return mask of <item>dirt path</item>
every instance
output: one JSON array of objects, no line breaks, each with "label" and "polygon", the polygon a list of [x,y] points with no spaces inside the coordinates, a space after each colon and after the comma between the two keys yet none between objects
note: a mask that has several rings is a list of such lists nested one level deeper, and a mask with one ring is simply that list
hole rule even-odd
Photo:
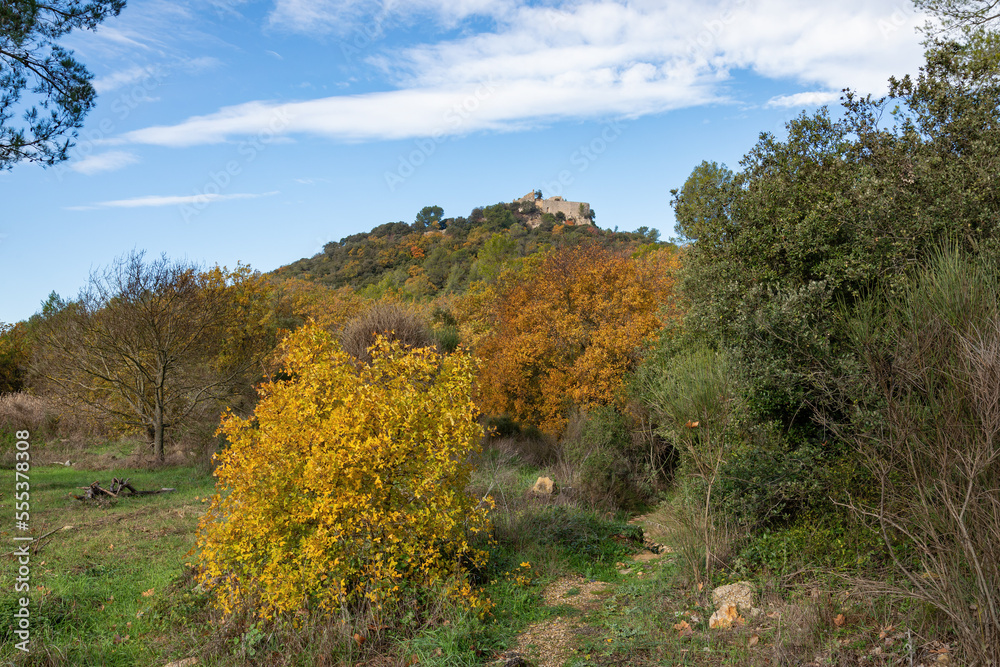
[{"label": "dirt path", "polygon": [[[590,581],[581,576],[570,576],[553,581],[543,592],[543,604],[550,607],[571,607],[572,612],[533,624],[517,637],[514,646],[501,657],[497,664],[507,667],[562,667],[574,654],[583,638],[604,633],[603,629],[588,624],[588,614],[600,608],[606,598],[613,592],[616,585],[600,581]],[[620,563],[619,572],[624,575],[634,574],[640,577],[644,574],[643,565],[660,559],[672,550],[656,543],[655,539],[647,539],[647,543],[660,548],[658,554],[647,551],[637,554],[628,562]],[[641,525],[647,535],[662,536],[665,532],[650,524],[646,517],[639,517],[631,522]]]},{"label": "dirt path", "polygon": [[519,635],[513,648],[502,657],[499,664],[513,667],[523,665],[525,661],[534,667],[561,667],[573,653],[579,638],[596,630],[586,625],[583,618],[586,613],[599,607],[604,597],[612,592],[612,585],[602,581],[589,581],[581,576],[561,578],[548,586],[543,594],[543,604],[550,606],[568,606],[582,613],[568,617],[560,616],[533,624]]}]

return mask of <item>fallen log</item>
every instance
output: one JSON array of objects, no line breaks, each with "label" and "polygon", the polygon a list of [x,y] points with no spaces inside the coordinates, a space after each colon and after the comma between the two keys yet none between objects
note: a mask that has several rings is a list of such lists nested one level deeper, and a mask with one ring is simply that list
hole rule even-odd
[{"label": "fallen log", "polygon": [[[110,489],[106,489],[101,486],[99,481],[95,481],[90,485],[86,487],[76,487],[87,491],[84,495],[69,494],[73,497],[81,501],[104,497],[110,497],[115,498],[157,494],[162,493],[175,491],[175,488],[163,487],[157,490],[150,490],[140,491],[131,486],[129,478],[113,478]],[[123,494],[123,491],[128,491],[128,494]]]}]

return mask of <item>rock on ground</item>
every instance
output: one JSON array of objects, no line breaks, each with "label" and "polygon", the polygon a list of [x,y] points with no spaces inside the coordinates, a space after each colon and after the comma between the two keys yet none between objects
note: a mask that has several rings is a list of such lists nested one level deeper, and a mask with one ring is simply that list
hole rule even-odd
[{"label": "rock on ground", "polygon": [[751,610],[753,607],[755,592],[753,584],[746,581],[742,581],[716,588],[712,592],[712,598],[713,604],[716,608],[720,608],[724,605],[729,604],[733,605],[742,610]]},{"label": "rock on ground", "polygon": [[539,477],[532,488],[531,493],[535,495],[544,496],[551,496],[558,493],[558,487],[550,477]]}]

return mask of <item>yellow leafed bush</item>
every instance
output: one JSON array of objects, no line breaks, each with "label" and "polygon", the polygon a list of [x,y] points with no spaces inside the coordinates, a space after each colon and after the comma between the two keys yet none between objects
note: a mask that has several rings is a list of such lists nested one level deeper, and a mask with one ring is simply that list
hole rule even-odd
[{"label": "yellow leafed bush", "polygon": [[396,597],[402,589],[441,587],[474,606],[482,604],[464,578],[460,560],[480,563],[486,555],[469,547],[468,536],[487,528],[487,508],[465,492],[471,471],[470,454],[478,447],[482,433],[471,394],[475,363],[463,353],[444,357],[427,348],[406,351],[399,343],[378,339],[369,364],[359,364],[323,329],[308,324],[289,336],[282,345],[284,379],[264,384],[255,414],[249,420],[227,414],[220,428],[231,444],[219,456],[217,491],[199,529],[201,582],[213,590],[224,612],[257,609],[261,618],[302,609],[333,610],[363,602],[378,606]]}]

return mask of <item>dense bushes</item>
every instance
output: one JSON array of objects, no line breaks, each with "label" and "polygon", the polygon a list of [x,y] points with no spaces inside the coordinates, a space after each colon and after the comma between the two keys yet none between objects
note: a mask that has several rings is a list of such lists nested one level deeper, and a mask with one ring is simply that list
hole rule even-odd
[{"label": "dense bushes", "polygon": [[[930,50],[921,76],[891,82],[891,97],[879,101],[846,94],[843,116],[835,121],[825,110],[789,121],[784,139],[765,133],[735,173],[711,163],[701,164],[674,196],[679,232],[694,242],[686,253],[680,289],[692,307],[684,320],[690,331],[732,354],[753,420],[777,420],[783,428],[804,429],[814,438],[813,417],[836,406],[827,403],[824,386],[830,376],[842,374],[851,354],[837,313],[839,302],[850,308],[873,289],[897,290],[907,273],[946,238],[972,253],[995,253],[998,248],[1000,196],[993,182],[1000,159],[1000,82],[996,79],[995,45],[984,37],[961,44],[936,44]],[[894,104],[900,106],[886,124],[884,110]]]},{"label": "dense bushes", "polygon": [[1000,160],[1000,44],[996,35],[970,31],[957,43],[931,43],[920,76],[890,81],[890,98],[874,99],[845,94],[843,116],[835,121],[826,110],[790,121],[784,139],[764,133],[735,172],[706,161],[673,196],[679,230],[691,243],[685,248],[679,291],[689,305],[681,328],[664,337],[636,374],[638,396],[654,418],[657,431],[679,448],[680,462],[675,509],[688,534],[703,532],[697,549],[706,571],[732,523],[753,537],[729,552],[735,564],[783,568],[790,563],[846,567],[894,563],[901,583],[878,586],[939,609],[960,637],[970,665],[1000,663],[1000,569],[1000,505],[996,491],[1000,473],[1000,270],[1000,191],[994,182]]},{"label": "dense bushes", "polygon": [[837,427],[858,449],[879,490],[871,502],[855,501],[852,508],[871,520],[880,532],[903,583],[892,587],[904,596],[926,602],[943,612],[961,637],[970,664],[1000,664],[1000,426],[1000,266],[984,258],[973,260],[952,249],[939,253],[895,296],[867,300],[851,320],[851,340],[863,363],[860,371],[844,394],[853,420]]},{"label": "dense bushes", "polygon": [[[1000,114],[1000,92],[990,39],[972,37],[963,44],[933,44],[920,77],[891,82],[891,98],[876,100],[846,94],[842,118],[834,120],[826,110],[789,121],[785,139],[764,133],[736,172],[704,162],[673,195],[679,231],[692,241],[685,252],[679,290],[690,306],[684,318],[684,346],[700,345],[726,354],[737,396],[736,441],[722,468],[720,501],[754,524],[795,521],[798,515],[868,489],[852,448],[819,423],[843,420],[851,403],[837,398],[838,389],[856,372],[859,361],[845,323],[868,294],[899,294],[913,268],[922,265],[944,238],[973,254],[993,255],[997,247],[1000,196],[983,166],[1000,164],[997,118]],[[890,103],[901,107],[889,124],[877,120]]]},{"label": "dense bushes", "polygon": [[265,384],[253,418],[225,417],[222,428],[231,445],[219,455],[218,490],[200,528],[201,578],[226,612],[251,611],[265,618],[300,610],[342,610],[367,605],[375,608],[417,591],[442,588],[475,607],[484,604],[466,582],[461,563],[476,563],[483,555],[468,545],[468,536],[485,528],[487,508],[466,493],[471,468],[470,457],[483,435],[471,397],[474,362],[464,354],[442,357],[429,348],[407,349],[399,342],[378,338],[368,364],[360,365],[320,328],[309,324],[288,337],[282,347],[285,379]]},{"label": "dense bushes", "polygon": [[650,496],[651,487],[657,480],[644,475],[632,446],[633,434],[629,418],[611,406],[600,406],[587,413],[579,413],[571,417],[562,439],[562,455],[576,475],[574,490],[584,499],[594,505],[630,509],[634,508]]}]

